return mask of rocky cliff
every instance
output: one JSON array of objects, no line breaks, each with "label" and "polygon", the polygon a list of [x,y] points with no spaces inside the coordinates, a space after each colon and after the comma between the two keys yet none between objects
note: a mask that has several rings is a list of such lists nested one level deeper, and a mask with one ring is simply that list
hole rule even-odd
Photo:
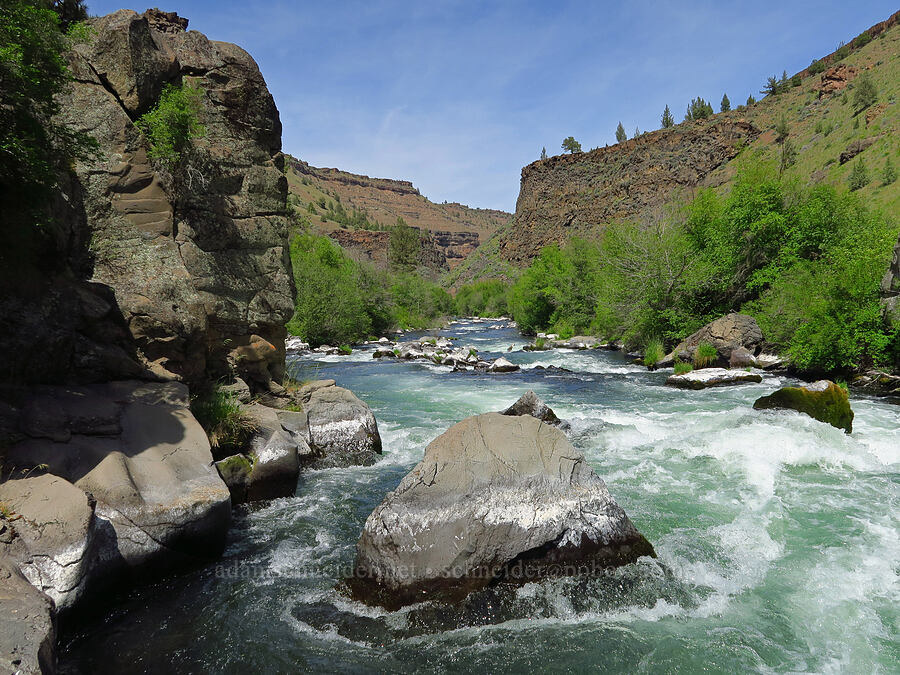
[{"label": "rocky cliff", "polygon": [[[499,210],[471,208],[457,203],[433,203],[425,197],[408,181],[369,177],[332,168],[318,168],[288,156],[287,173],[290,195],[301,212],[310,204],[317,205],[338,200],[348,209],[364,212],[370,220],[384,226],[392,225],[401,217],[409,225],[429,234],[438,252],[425,256],[438,264],[437,270],[452,269],[468,256],[481,243],[509,221],[511,214]],[[352,234],[337,231],[341,225],[328,219],[328,215],[319,207],[316,214],[308,216],[312,225],[320,231],[331,236],[358,258],[377,261],[386,260],[387,248],[373,249],[369,246],[382,240],[357,230]]]},{"label": "rocky cliff", "polygon": [[[94,159],[78,163],[64,182],[56,212],[61,273],[22,280],[0,303],[22,318],[0,342],[0,351],[16,355],[3,366],[5,377],[18,382],[100,381],[124,377],[149,377],[193,382],[217,378],[235,365],[235,351],[257,335],[282,350],[285,323],[294,308],[285,217],[287,186],[280,149],[281,126],[277,109],[254,60],[240,48],[185,29],[188,21],[154,9],[143,14],[122,10],[90,22],[91,36],[68,56],[75,79],[61,107],[65,123],[98,139],[100,151]],[[134,122],[154,105],[166,84],[200,87],[204,136],[195,143],[191,181],[176,185],[149,160],[147,143]]]},{"label": "rocky cliff", "polygon": [[499,235],[499,255],[504,259],[519,265],[529,261],[548,243],[563,243],[571,237],[588,235],[609,222],[646,218],[668,201],[702,184],[712,171],[735,156],[742,146],[756,138],[760,132],[745,119],[723,121],[697,122],[646,134],[617,145],[572,155],[561,155],[537,161],[523,168],[515,217],[508,229]]}]

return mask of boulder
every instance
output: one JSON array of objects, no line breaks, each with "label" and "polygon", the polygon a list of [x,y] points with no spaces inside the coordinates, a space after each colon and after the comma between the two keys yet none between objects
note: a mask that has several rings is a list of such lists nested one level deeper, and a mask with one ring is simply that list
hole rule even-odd
[{"label": "boulder", "polygon": [[258,404],[246,407],[257,424],[257,429],[250,441],[250,450],[252,461],[247,494],[247,500],[252,501],[291,496],[295,493],[300,470],[298,444],[306,442],[283,428],[277,412],[273,409]]},{"label": "boulder", "polygon": [[320,467],[359,464],[368,465],[373,463],[382,450],[382,444],[376,420],[370,408],[349,390],[336,386],[334,380],[319,380],[304,385],[295,395],[307,417],[308,444],[317,456],[316,465]]},{"label": "boulder", "polygon": [[230,492],[233,505],[247,502],[250,483],[250,475],[253,468],[252,460],[243,454],[236,454],[215,462],[216,469]]},{"label": "boulder", "polygon": [[871,370],[863,374],[856,376],[851,383],[852,386],[877,396],[883,396],[900,397],[900,376],[890,374],[883,371]]},{"label": "boulder", "polygon": [[0,672],[21,674],[56,673],[56,622],[53,600],[33,586],[21,573],[9,557],[0,555]]},{"label": "boulder", "polygon": [[424,458],[367,518],[358,544],[355,574],[347,583],[357,599],[392,608],[431,598],[456,599],[499,580],[522,583],[557,574],[570,574],[626,564],[655,553],[608,492],[606,486],[561,431],[529,415],[512,417],[492,412],[462,420],[428,445]]},{"label": "boulder", "polygon": [[763,335],[755,319],[748,315],[731,313],[706,325],[680,343],[656,365],[658,368],[671,367],[677,359],[688,362],[692,361],[697,347],[702,343],[707,343],[715,347],[718,355],[712,366],[726,367],[729,363],[732,351],[742,348],[755,355],[759,352],[763,341]]},{"label": "boulder", "polygon": [[541,400],[533,391],[529,390],[507,409],[501,412],[502,415],[513,416],[529,415],[538,419],[545,423],[555,426],[569,426],[558,418],[554,411]]},{"label": "boulder", "polygon": [[695,370],[681,375],[672,375],[667,378],[666,384],[680,388],[697,390],[712,387],[734,385],[749,383],[760,383],[762,379],[761,374],[737,369],[711,368]]},{"label": "boulder", "polygon": [[[38,432],[9,448],[6,461],[17,467],[36,467],[43,464],[52,476],[8,482],[2,490],[15,491],[24,508],[33,509],[44,503],[48,509],[36,511],[35,522],[42,518],[62,528],[58,538],[47,540],[44,535],[35,540],[34,546],[57,542],[74,542],[56,562],[66,570],[62,577],[50,575],[51,570],[32,565],[36,577],[61,607],[69,607],[86,592],[83,582],[71,576],[73,569],[90,586],[94,581],[132,572],[157,572],[215,557],[223,549],[231,515],[230,493],[213,466],[208,438],[188,408],[188,389],[184,384],[123,381],[77,387],[39,388],[37,395],[52,400],[63,418],[78,420],[77,410],[95,405],[98,410],[116,410],[114,426],[104,413],[95,427],[72,425],[69,441],[56,441]],[[25,550],[12,550],[28,576],[28,536],[22,534]],[[43,565],[54,565],[52,556],[44,559]],[[116,435],[110,433],[115,426],[120,430]],[[97,554],[88,555],[93,546]]]},{"label": "boulder", "polygon": [[393,349],[389,347],[382,347],[380,346],[375,349],[373,353],[373,358],[377,359],[382,358],[395,356]]},{"label": "boulder", "polygon": [[789,409],[798,411],[843,430],[848,434],[852,432],[852,422],[854,414],[851,408],[847,392],[840,386],[828,380],[819,380],[817,382],[799,387],[784,387],[769,395],[761,397],[754,402],[754,409]]},{"label": "boulder", "polygon": [[487,369],[491,373],[506,373],[519,371],[520,367],[517,365],[512,363],[503,357],[500,357],[491,362]]},{"label": "boulder", "polygon": [[17,561],[19,568],[32,584],[50,597],[59,609],[66,609],[74,605],[84,594],[97,553],[96,538],[98,527],[94,512],[95,502],[86,493],[61,477],[50,475],[40,475],[6,482],[0,486],[0,502],[15,515],[7,522],[14,535],[7,544],[0,544],[0,549]]},{"label": "boulder", "polygon": [[744,368],[757,366],[756,359],[752,353],[743,346],[733,349],[729,358],[729,368]]}]

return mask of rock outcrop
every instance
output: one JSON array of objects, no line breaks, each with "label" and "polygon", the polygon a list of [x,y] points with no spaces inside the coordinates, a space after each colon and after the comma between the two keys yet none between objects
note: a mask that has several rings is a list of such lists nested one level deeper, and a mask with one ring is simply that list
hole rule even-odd
[{"label": "rock outcrop", "polygon": [[735,385],[749,383],[759,383],[763,380],[760,374],[743,370],[719,368],[703,368],[705,369],[694,370],[684,374],[669,376],[666,381],[667,385],[685,389],[699,390],[713,387]]},{"label": "rock outcrop", "polygon": [[886,318],[893,323],[900,324],[900,237],[893,251],[893,257],[890,265],[882,280],[881,286],[882,302],[885,312]]},{"label": "rock outcrop", "polygon": [[[278,111],[254,60],[240,48],[185,29],[186,20],[157,10],[142,14],[124,10],[90,21],[90,39],[68,54],[75,81],[61,100],[60,121],[97,139],[99,155],[76,163],[73,174],[61,181],[62,197],[56,215],[62,272],[25,294],[0,292],[0,308],[22,318],[0,341],[2,374],[17,382],[93,382],[128,377],[175,378],[191,383],[217,378],[243,366],[233,351],[250,343],[254,335],[277,347],[283,364],[284,325],[293,311],[293,293],[287,247],[286,192]],[[186,170],[174,178],[160,169],[148,158],[148,144],[134,122],[155,104],[164,86],[183,84],[200,88],[200,121],[207,131],[185,154]]]},{"label": "rock outcrop", "polygon": [[8,557],[0,554],[0,672],[28,675],[40,673],[46,674],[56,672],[56,625],[53,601],[31,585]]},{"label": "rock outcrop", "polygon": [[21,440],[7,451],[6,463],[26,470],[26,475],[0,485],[0,502],[22,517],[9,523],[14,536],[0,547],[15,559],[28,579],[65,610],[81,600],[95,583],[100,584],[117,577],[153,573],[216,557],[223,548],[231,516],[230,494],[213,467],[208,437],[188,410],[188,390],[182,383],[121,382],[65,388],[47,387],[32,392],[19,411]]},{"label": "rock outcrop", "polygon": [[852,421],[854,416],[846,390],[833,382],[826,380],[822,380],[800,387],[784,387],[769,395],[761,397],[754,402],[754,410],[775,409],[788,409],[802,412],[819,421],[827,423],[848,433],[852,433]]},{"label": "rock outcrop", "polygon": [[529,415],[545,423],[562,428],[569,427],[568,423],[562,421],[549,406],[532,391],[530,389],[508,408],[501,412],[502,415],[513,416]]},{"label": "rock outcrop", "polygon": [[609,493],[605,485],[561,431],[529,415],[509,417],[494,412],[466,419],[452,427],[426,447],[424,458],[368,518],[357,546],[356,574],[348,582],[354,594],[365,602],[396,607],[431,598],[455,599],[498,580],[522,583],[553,575],[570,574],[631,563],[642,555],[655,555],[649,542],[640,534]]},{"label": "rock outcrop", "polygon": [[763,341],[762,332],[754,318],[748,315],[732,313],[708,323],[680,343],[655,366],[660,368],[672,366],[676,360],[691,362],[694,358],[695,351],[700,344],[708,344],[716,349],[717,356],[710,366],[728,367],[732,359],[732,352],[742,348],[752,355],[759,354]]}]

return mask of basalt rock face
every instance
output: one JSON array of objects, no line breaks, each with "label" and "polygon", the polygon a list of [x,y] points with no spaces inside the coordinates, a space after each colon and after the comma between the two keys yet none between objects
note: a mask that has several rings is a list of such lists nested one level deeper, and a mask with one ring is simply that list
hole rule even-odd
[{"label": "basalt rock face", "polygon": [[[190,383],[219,377],[241,364],[232,352],[258,336],[281,350],[278,369],[283,368],[284,325],[291,315],[293,291],[286,237],[286,183],[280,146],[281,126],[277,109],[254,60],[237,46],[210,40],[196,31],[185,31],[186,19],[155,10],[141,15],[127,9],[90,21],[92,32],[89,42],[76,46],[68,57],[75,81],[62,101],[61,121],[94,137],[99,142],[99,156],[77,164],[64,193],[62,216],[69,238],[81,241],[81,258],[70,265],[73,289],[69,294],[83,301],[65,312],[69,332],[84,336],[82,352],[97,353],[100,375],[91,376],[90,359],[77,354],[48,373],[20,366],[22,381],[86,381],[138,376],[182,379]],[[154,105],[166,84],[200,87],[200,120],[207,132],[191,149],[190,170],[175,180],[161,172],[148,157],[148,145],[133,122]],[[54,346],[52,329],[33,332],[34,359]],[[34,304],[47,303],[41,296]]]},{"label": "basalt rock face", "polygon": [[13,562],[0,554],[0,671],[19,674],[56,673],[56,650],[55,646],[56,626],[53,602],[44,594],[32,586],[19,571]]},{"label": "basalt rock face", "polygon": [[660,367],[671,367],[677,359],[687,362],[691,362],[699,345],[708,344],[716,349],[717,355],[715,359],[710,365],[724,367],[732,365],[733,355],[737,359],[745,350],[750,357],[759,353],[763,342],[763,334],[755,319],[747,314],[731,313],[709,323],[681,342],[656,365]]},{"label": "basalt rock face", "polygon": [[499,257],[521,266],[536,255],[542,247],[551,243],[565,243],[571,236],[589,234],[597,227],[612,222],[652,216],[654,210],[681,191],[701,185],[708,174],[737,155],[741,147],[758,137],[759,131],[747,121],[738,119],[710,122],[702,121],[649,133],[613,146],[572,155],[561,155],[534,162],[523,169],[515,216],[510,226],[499,235]]},{"label": "basalt rock face", "polygon": [[882,304],[884,308],[886,317],[892,322],[900,324],[900,238],[893,249],[893,258],[890,267],[883,277],[881,286],[882,296]]},{"label": "basalt rock face", "polygon": [[490,413],[462,420],[427,446],[424,458],[368,517],[357,547],[356,571],[349,584],[354,594],[363,601],[392,608],[428,599],[456,599],[499,580],[517,583],[631,563],[642,555],[655,555],[651,544],[639,533],[604,485],[561,431],[529,415],[513,416]]}]

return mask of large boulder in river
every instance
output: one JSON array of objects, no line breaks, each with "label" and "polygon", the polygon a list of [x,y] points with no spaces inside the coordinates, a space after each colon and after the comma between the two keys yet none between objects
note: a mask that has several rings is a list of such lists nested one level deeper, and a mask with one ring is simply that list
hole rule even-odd
[{"label": "large boulder in river", "polygon": [[761,374],[739,369],[709,368],[695,370],[679,375],[672,375],[667,378],[666,384],[677,388],[697,390],[713,387],[736,385],[750,383],[760,383],[762,379]]},{"label": "large boulder in river", "polygon": [[802,412],[820,421],[844,430],[848,434],[852,432],[852,421],[854,416],[846,390],[833,382],[826,380],[822,380],[800,387],[784,387],[769,395],[761,397],[754,402],[754,409],[790,409]]},{"label": "large boulder in river", "polygon": [[29,583],[9,557],[0,554],[0,672],[29,674],[56,672],[56,626],[53,601]]},{"label": "large boulder in river", "polygon": [[610,494],[605,485],[561,431],[530,416],[508,416],[490,413],[469,418],[455,425],[427,446],[424,458],[368,517],[358,544],[355,576],[348,582],[355,596],[366,602],[394,608],[433,597],[453,599],[492,583],[496,579],[522,583],[549,576],[623,565],[655,552]]},{"label": "large boulder in river", "polygon": [[754,318],[746,314],[731,313],[707,324],[680,343],[656,365],[660,367],[671,367],[677,359],[690,363],[698,346],[704,343],[712,345],[717,350],[717,357],[711,365],[725,367],[730,364],[733,351],[742,348],[754,355],[760,352],[763,341],[762,332]]},{"label": "large boulder in river", "polygon": [[230,493],[213,466],[208,437],[188,408],[188,389],[181,383],[122,382],[74,387],[38,387],[23,405],[20,426],[25,439],[9,448],[6,461],[12,466],[30,469],[32,474],[0,485],[0,499],[21,510],[24,517],[11,523],[16,538],[0,547],[14,557],[29,580],[52,597],[61,608],[69,607],[81,598],[93,581],[136,572],[151,574],[213,558],[221,552],[231,520]]}]

